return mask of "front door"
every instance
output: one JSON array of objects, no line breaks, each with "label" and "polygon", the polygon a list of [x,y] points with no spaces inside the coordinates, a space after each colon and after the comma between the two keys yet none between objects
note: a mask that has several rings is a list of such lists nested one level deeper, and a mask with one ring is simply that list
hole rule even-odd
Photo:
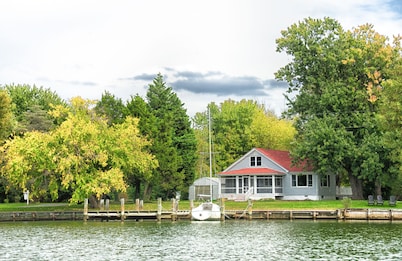
[{"label": "front door", "polygon": [[247,176],[243,176],[243,193],[247,193],[249,189],[249,177]]},{"label": "front door", "polygon": [[238,188],[238,192],[239,194],[243,194],[247,192],[249,189],[249,177],[247,176],[239,176],[238,184],[239,184]]}]

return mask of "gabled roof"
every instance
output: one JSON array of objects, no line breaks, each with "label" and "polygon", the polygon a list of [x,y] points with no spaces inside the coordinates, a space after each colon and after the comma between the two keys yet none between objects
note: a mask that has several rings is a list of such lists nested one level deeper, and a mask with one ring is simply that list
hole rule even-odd
[{"label": "gabled roof", "polygon": [[[290,155],[289,151],[271,150],[260,148],[256,148],[256,150],[263,154],[275,162],[279,165],[286,169],[290,172],[299,172],[306,171],[305,167],[305,163],[304,163],[297,165],[293,165],[292,163],[292,159]],[[308,168],[307,171],[309,170]]]},{"label": "gabled roof", "polygon": [[244,168],[244,169],[225,171],[218,174],[225,175],[285,175],[285,173],[267,168]]},{"label": "gabled roof", "polygon": [[[284,175],[288,172],[298,172],[311,171],[311,169],[305,169],[306,164],[304,163],[296,166],[292,164],[292,159],[290,155],[289,151],[274,150],[270,150],[261,148],[254,148],[244,155],[225,170],[219,173],[219,175]],[[276,170],[262,166],[260,167],[250,167],[238,169],[232,169],[239,162],[245,160],[253,151],[256,151],[279,167]]]}]

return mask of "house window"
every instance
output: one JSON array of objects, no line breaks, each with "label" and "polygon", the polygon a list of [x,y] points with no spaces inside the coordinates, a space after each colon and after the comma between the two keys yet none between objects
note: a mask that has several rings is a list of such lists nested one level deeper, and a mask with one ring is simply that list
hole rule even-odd
[{"label": "house window", "polygon": [[312,187],[313,185],[312,179],[312,175],[292,175],[292,186],[295,187]]},{"label": "house window", "polygon": [[321,177],[321,187],[330,187],[330,175],[325,175]]},{"label": "house window", "polygon": [[257,156],[257,157],[252,156],[254,157],[250,157],[250,166],[260,166],[262,165],[261,161],[261,157]]}]

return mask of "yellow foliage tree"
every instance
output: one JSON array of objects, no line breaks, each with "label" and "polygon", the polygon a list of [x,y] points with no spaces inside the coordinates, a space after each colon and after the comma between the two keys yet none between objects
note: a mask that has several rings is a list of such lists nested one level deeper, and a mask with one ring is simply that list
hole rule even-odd
[{"label": "yellow foliage tree", "polygon": [[[33,198],[39,198],[49,192],[53,200],[57,199],[59,189],[72,191],[70,202],[78,202],[94,194],[98,198],[113,191],[126,191],[125,177],[134,171],[144,176],[144,179],[150,178],[151,169],[158,165],[153,156],[146,152],[143,148],[150,143],[138,133],[138,120],[128,117],[123,124],[109,127],[106,121],[97,116],[90,107],[94,102],[77,97],[71,100],[71,109],[65,121],[56,129],[50,133],[29,132],[23,137],[18,137],[6,143],[4,147],[5,152],[1,173],[11,184],[24,190],[29,189]],[[56,109],[52,115],[65,115]],[[59,109],[65,111],[64,107]]]}]

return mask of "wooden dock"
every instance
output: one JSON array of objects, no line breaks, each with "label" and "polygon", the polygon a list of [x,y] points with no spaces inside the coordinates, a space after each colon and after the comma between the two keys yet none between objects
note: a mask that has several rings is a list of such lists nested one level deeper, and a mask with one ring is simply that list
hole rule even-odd
[{"label": "wooden dock", "polygon": [[95,212],[91,211],[84,216],[84,220],[92,220],[107,221],[112,220],[131,221],[129,220],[136,221],[142,221],[146,220],[155,221],[169,220],[173,221],[184,220],[191,220],[191,211],[179,211],[175,212],[171,211],[163,211],[159,213],[156,211],[127,211],[123,212],[117,211],[97,211]]},{"label": "wooden dock", "polygon": [[[378,209],[349,209],[347,210],[341,209],[335,210],[255,210],[251,212],[228,210],[223,213],[223,220],[301,220],[299,219],[312,220],[389,220],[391,221],[402,220],[402,210]],[[191,220],[191,211],[179,211],[175,212],[171,211],[163,211],[159,215],[157,211],[127,211],[123,213],[118,211],[111,212],[103,211],[99,211],[95,212],[89,212],[85,220],[94,220],[107,221],[112,220],[131,221],[142,221],[147,220],[159,221],[166,220],[170,221],[187,220]]]},{"label": "wooden dock", "polygon": [[[30,211],[8,212],[0,212],[0,222],[37,221],[66,221],[70,220],[101,221],[170,221],[191,221],[191,210],[173,211],[161,211],[159,214],[158,211],[137,211],[133,210],[121,212],[122,211],[98,211],[89,211],[86,215],[80,211],[65,211],[61,212],[55,211]],[[365,220],[402,221],[402,209],[372,209],[357,209],[317,210],[251,210],[253,211],[226,210],[223,214],[223,220],[316,220]]]},{"label": "wooden dock", "polygon": [[[135,210],[125,210],[124,198],[122,199],[120,210],[109,210],[108,204],[101,204],[101,208],[96,210],[89,210],[87,199],[84,203],[84,211],[26,211],[0,212],[0,221],[8,222],[21,221],[34,221],[81,220],[87,221],[91,220],[100,221],[106,221],[117,220],[122,222],[127,221],[173,221],[186,220],[188,221],[192,219],[191,210],[178,210],[178,202],[172,201],[172,209],[168,210],[162,210],[162,200],[158,198],[158,205],[157,210],[148,211],[142,210],[141,203],[137,201]],[[221,220],[298,220],[303,219],[308,220],[367,220],[402,221],[402,209],[390,208],[377,208],[322,210],[312,210],[308,209],[294,210],[275,210],[253,209],[251,200],[245,210],[225,210],[224,200],[221,203]]]},{"label": "wooden dock", "polygon": [[84,217],[83,212],[79,211],[15,211],[13,212],[0,212],[0,222],[5,222],[28,221],[41,221],[72,220],[83,220]]}]

